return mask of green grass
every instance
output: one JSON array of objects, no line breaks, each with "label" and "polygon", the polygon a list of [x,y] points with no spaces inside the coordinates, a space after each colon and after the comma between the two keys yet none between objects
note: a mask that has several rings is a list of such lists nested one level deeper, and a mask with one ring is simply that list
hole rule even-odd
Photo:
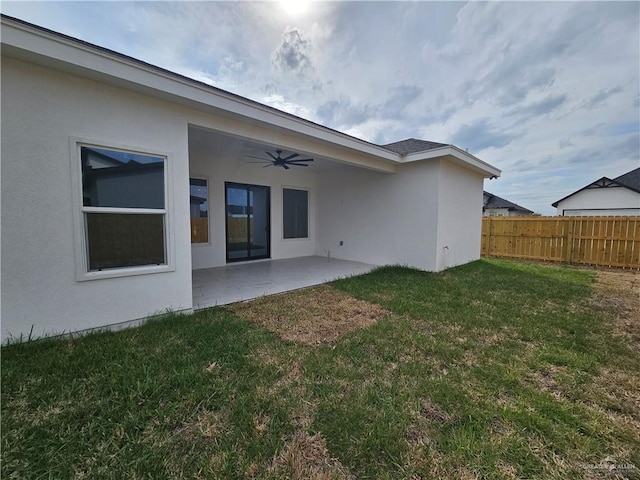
[{"label": "green grass", "polygon": [[[613,478],[594,468],[608,457],[620,465],[640,465],[640,374],[638,351],[614,333],[609,316],[589,304],[595,274],[584,270],[496,260],[484,260],[436,274],[391,267],[332,283],[333,287],[361,299],[380,304],[391,313],[371,327],[352,332],[335,343],[310,346],[286,342],[263,328],[237,318],[228,308],[214,308],[188,316],[169,316],[138,328],[112,333],[98,333],[74,339],[47,339],[2,347],[2,478],[301,478],[310,472],[324,472],[320,478],[542,478]],[[284,457],[295,450],[292,440],[301,431],[316,440],[317,464],[300,454],[302,467]],[[623,478],[640,478],[637,468],[614,471]]]}]

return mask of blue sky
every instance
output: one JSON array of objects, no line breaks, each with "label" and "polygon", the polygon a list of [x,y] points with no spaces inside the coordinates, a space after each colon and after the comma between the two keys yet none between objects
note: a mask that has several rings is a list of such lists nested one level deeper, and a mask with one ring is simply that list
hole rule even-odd
[{"label": "blue sky", "polygon": [[542,214],[555,214],[551,203],[603,176],[615,177],[640,166],[640,2],[303,2],[1,2],[1,12],[134,57],[378,144],[412,137],[457,145],[503,170],[503,178],[485,182],[485,189]]}]

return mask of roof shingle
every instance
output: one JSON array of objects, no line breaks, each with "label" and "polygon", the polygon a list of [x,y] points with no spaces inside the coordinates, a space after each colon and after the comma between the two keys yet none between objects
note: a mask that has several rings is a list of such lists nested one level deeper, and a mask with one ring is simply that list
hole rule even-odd
[{"label": "roof shingle", "polygon": [[511,210],[520,211],[526,213],[533,214],[534,212],[530,210],[488,192],[484,190],[483,194],[487,196],[487,201],[483,206],[483,210],[487,209],[500,208],[505,208]]},{"label": "roof shingle", "polygon": [[617,182],[622,185],[637,191],[640,192],[640,167],[636,169],[626,173],[614,179]]},{"label": "roof shingle", "polygon": [[381,147],[399,154],[404,155],[448,146],[450,145],[441,143],[410,138],[404,140],[384,145],[380,145]]}]

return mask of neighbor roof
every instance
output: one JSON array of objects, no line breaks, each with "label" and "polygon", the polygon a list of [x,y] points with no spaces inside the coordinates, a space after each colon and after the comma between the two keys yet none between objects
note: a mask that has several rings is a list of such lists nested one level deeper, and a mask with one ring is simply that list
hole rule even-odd
[{"label": "neighbor roof", "polygon": [[640,167],[636,169],[626,173],[620,176],[615,178],[614,181],[622,185],[635,191],[640,193]]},{"label": "neighbor roof", "polygon": [[505,208],[511,211],[520,211],[526,213],[533,214],[534,212],[521,206],[500,197],[484,190],[484,195],[487,196],[487,200],[483,206],[483,210],[493,208]]},{"label": "neighbor roof", "polygon": [[613,179],[607,177],[603,177],[568,195],[557,201],[551,204],[553,207],[557,207],[559,203],[580,192],[591,187],[599,187],[604,188],[614,186],[626,188],[640,194],[640,167],[639,167]]},{"label": "neighbor roof", "polygon": [[448,144],[446,144],[416,139],[414,138],[410,138],[408,139],[384,145],[380,145],[381,147],[399,154],[404,155],[425,151],[437,148],[452,146]]}]

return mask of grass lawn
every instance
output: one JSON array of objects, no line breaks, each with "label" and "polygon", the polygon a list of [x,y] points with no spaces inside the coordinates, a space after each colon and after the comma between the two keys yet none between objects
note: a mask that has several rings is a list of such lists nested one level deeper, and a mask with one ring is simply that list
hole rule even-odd
[{"label": "grass lawn", "polygon": [[640,327],[635,312],[612,292],[598,291],[595,271],[498,260],[484,260],[436,274],[391,266],[323,286],[227,307],[217,307],[188,316],[168,316],[139,328],[72,339],[49,339],[2,347],[2,478],[390,478],[422,479],[433,478],[640,478]]}]

